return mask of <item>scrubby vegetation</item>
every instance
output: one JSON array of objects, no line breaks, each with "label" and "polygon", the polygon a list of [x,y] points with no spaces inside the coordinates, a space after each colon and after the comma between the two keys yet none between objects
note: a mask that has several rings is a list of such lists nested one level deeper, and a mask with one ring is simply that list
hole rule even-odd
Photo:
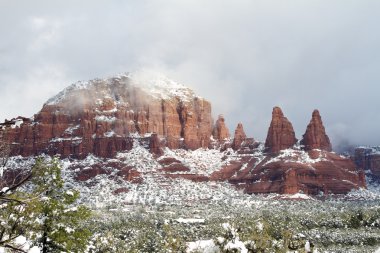
[{"label": "scrubby vegetation", "polygon": [[[145,178],[145,184],[129,184],[129,193],[117,195],[111,192],[110,181],[96,177],[102,184],[97,184],[97,188],[87,188],[71,179],[69,170],[61,170],[60,163],[57,159],[45,159],[29,160],[27,164],[34,164],[31,170],[21,176],[23,184],[6,185],[7,181],[3,179],[0,197],[0,220],[1,224],[0,243],[0,252],[29,252],[33,247],[40,252],[85,252],[89,253],[112,252],[203,252],[211,253],[228,252],[373,252],[380,247],[380,203],[377,193],[369,191],[351,193],[344,198],[319,196],[319,200],[303,195],[304,199],[285,199],[279,195],[248,195],[238,191],[225,184],[210,183],[196,183],[184,180],[166,180],[164,188],[156,178]],[[83,195],[79,198],[79,190]],[[90,210],[86,205],[92,209],[90,218]]]},{"label": "scrubby vegetation", "polygon": [[[366,201],[358,202],[349,202],[329,200],[323,202],[314,200],[300,201],[282,201],[262,201],[260,208],[249,206],[198,205],[184,208],[175,206],[147,207],[130,206],[128,210],[108,210],[98,211],[98,215],[88,224],[92,230],[98,232],[92,237],[91,246],[91,252],[184,252],[189,251],[188,243],[198,241],[213,240],[215,252],[272,252],[285,252],[292,251],[304,252],[308,249],[321,252],[374,252],[380,245],[380,206],[375,202]],[[213,252],[200,247],[197,252]],[[246,249],[239,248],[242,243]]]}]

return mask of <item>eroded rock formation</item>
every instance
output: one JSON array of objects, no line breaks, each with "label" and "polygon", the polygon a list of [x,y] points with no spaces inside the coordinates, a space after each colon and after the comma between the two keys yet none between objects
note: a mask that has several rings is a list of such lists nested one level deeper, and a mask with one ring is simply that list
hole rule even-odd
[{"label": "eroded rock formation", "polygon": [[328,194],[332,193],[337,194],[345,194],[354,189],[366,187],[364,176],[362,172],[357,170],[357,166],[349,159],[330,152],[319,150],[315,150],[311,153],[300,150],[287,150],[285,151],[280,151],[279,156],[269,155],[260,160],[253,156],[246,164],[244,170],[235,172],[235,176],[229,179],[230,182],[237,185],[248,193],[270,193],[293,194],[300,192],[312,195],[321,193]]},{"label": "eroded rock formation", "polygon": [[359,147],[355,149],[355,154],[354,152],[353,160],[362,170],[371,171],[372,175],[380,179],[380,147]]},{"label": "eroded rock formation", "polygon": [[274,107],[272,113],[272,118],[266,139],[265,146],[270,153],[277,153],[281,150],[293,147],[297,141],[293,127],[291,123],[284,115],[280,107]]},{"label": "eroded rock formation", "polygon": [[[346,193],[353,189],[366,186],[364,175],[351,160],[331,152],[331,145],[318,111],[314,111],[310,122],[301,142],[305,147],[295,146],[297,141],[292,125],[279,107],[273,108],[272,119],[265,144],[256,141],[252,138],[247,138],[242,123],[237,125],[232,143],[228,141],[230,135],[223,116],[219,116],[214,126],[211,114],[211,103],[194,95],[190,89],[164,78],[137,84],[133,76],[125,75],[115,78],[78,83],[69,87],[47,102],[40,111],[31,119],[20,117],[0,124],[0,139],[12,146],[12,155],[30,156],[45,153],[52,155],[59,154],[63,157],[71,157],[80,159],[70,167],[75,171],[75,179],[79,181],[90,181],[99,175],[110,178],[117,178],[136,183],[142,183],[147,175],[165,179],[182,178],[198,182],[217,181],[228,181],[249,193],[280,193],[293,194],[301,191],[308,194],[331,193]],[[364,168],[378,171],[377,157],[373,154],[369,160],[367,153],[357,151],[356,162]],[[214,147],[219,150],[197,150],[192,154],[184,152],[178,154],[165,148],[174,149],[182,148],[191,150]],[[97,160],[89,164],[83,164],[83,159],[92,153]],[[125,188],[118,188],[113,192],[118,195],[129,190]],[[203,155],[207,162],[200,163],[191,159],[197,159]],[[97,157],[111,157],[115,159],[98,159]],[[203,169],[199,164],[206,164]],[[214,140],[210,143],[211,134]]]},{"label": "eroded rock formation", "polygon": [[226,141],[230,136],[229,130],[225,124],[225,120],[223,115],[219,115],[219,116],[215,124],[213,131],[213,138],[218,141],[221,142]]},{"label": "eroded rock formation", "polygon": [[[137,133],[142,136],[148,133],[155,133],[166,140],[166,146],[170,148],[183,148],[196,149],[200,147],[208,147],[212,130],[211,104],[207,101],[194,95],[192,91],[169,80],[159,80],[159,86],[154,86],[152,91],[136,86],[133,78],[127,75],[103,80],[94,80],[86,83],[80,82],[67,88],[55,97],[51,99],[43,106],[42,110],[31,119],[19,118],[1,125],[1,138],[12,145],[12,154],[26,156],[46,153],[51,155],[58,154],[64,157],[70,156],[79,158],[83,158],[90,153],[103,157],[113,157],[117,151],[131,149],[133,144],[129,134]],[[220,136],[224,138],[225,132],[222,131]]]},{"label": "eroded rock formation", "polygon": [[245,141],[247,137],[244,130],[242,123],[238,123],[238,124],[235,130],[234,137],[232,145],[232,148],[236,150],[240,148],[243,142]]},{"label": "eroded rock formation", "polygon": [[304,145],[305,150],[322,149],[320,150],[332,151],[331,143],[330,142],[329,138],[326,133],[320,114],[318,110],[314,110],[312,114],[312,118],[310,122],[307,127],[305,134],[304,133],[303,138],[301,141],[301,145]]}]

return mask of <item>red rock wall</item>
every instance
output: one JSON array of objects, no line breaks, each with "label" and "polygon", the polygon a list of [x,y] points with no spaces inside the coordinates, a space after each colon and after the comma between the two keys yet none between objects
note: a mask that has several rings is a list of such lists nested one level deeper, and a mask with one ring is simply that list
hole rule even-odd
[{"label": "red rock wall", "polygon": [[353,160],[361,169],[366,170],[370,170],[373,175],[377,177],[380,177],[380,155],[376,152],[374,152],[372,148],[357,148],[354,155]]},{"label": "red rock wall", "polygon": [[[277,155],[269,156],[256,165],[257,159],[253,158],[248,164],[244,173],[236,172],[237,176],[232,177],[228,180],[234,184],[238,185],[248,193],[270,193],[293,194],[300,192],[313,195],[319,194],[321,192],[326,193],[345,194],[354,189],[366,187],[364,175],[361,171],[358,171],[356,166],[351,160],[329,152],[323,151],[318,151],[318,156],[323,156],[324,160],[313,163],[303,162],[305,163],[293,162],[281,159],[276,161],[276,158],[273,162],[269,161]],[[317,154],[309,154],[310,157]],[[297,156],[297,152],[293,153]]]},{"label": "red rock wall", "polygon": [[34,120],[25,120],[19,127],[15,125],[16,120],[0,127],[0,134],[4,140],[13,144],[12,154],[27,156],[43,153],[54,154],[60,154],[64,157],[71,156],[81,158],[90,153],[104,157],[111,157],[118,151],[132,148],[131,139],[127,137],[132,133],[137,133],[141,135],[148,133],[157,133],[160,138],[164,138],[169,148],[183,148],[196,149],[200,147],[208,147],[212,130],[211,104],[206,100],[196,97],[191,97],[184,101],[178,98],[160,99],[153,97],[140,89],[115,79],[111,83],[103,81],[96,82],[87,89],[67,89],[64,97],[51,104],[45,104],[40,112],[34,116]]}]

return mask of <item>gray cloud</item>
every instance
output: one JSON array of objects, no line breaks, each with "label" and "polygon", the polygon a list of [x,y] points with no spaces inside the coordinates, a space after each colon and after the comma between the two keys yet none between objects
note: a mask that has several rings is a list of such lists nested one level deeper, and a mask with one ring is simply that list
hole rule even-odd
[{"label": "gray cloud", "polygon": [[250,1],[246,0],[228,1],[161,0],[151,1],[72,1],[26,1],[0,1],[0,98],[1,104],[0,119],[11,118],[19,115],[30,116],[37,112],[48,98],[75,81],[109,76],[120,72],[131,71],[143,67],[158,70],[170,77],[189,86],[213,103],[214,114],[225,114],[231,133],[239,121],[243,122],[247,132],[258,139],[265,140],[273,105],[280,105],[289,119],[293,122],[298,137],[302,136],[314,108],[319,108],[328,131],[334,143],[346,142],[369,145],[380,144],[380,116],[378,112],[379,105],[380,33],[378,26],[380,19],[380,2],[367,0],[359,1]]}]

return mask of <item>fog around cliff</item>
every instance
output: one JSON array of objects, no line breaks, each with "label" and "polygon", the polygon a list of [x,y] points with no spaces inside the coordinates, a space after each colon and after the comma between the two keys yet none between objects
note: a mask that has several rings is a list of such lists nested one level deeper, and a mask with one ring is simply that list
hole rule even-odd
[{"label": "fog around cliff", "polygon": [[333,144],[380,145],[380,99],[379,73],[380,65],[380,31],[378,27],[380,19],[380,2],[367,0],[357,1],[250,1],[246,0],[228,1],[165,0],[147,1],[89,1],[33,1],[20,0],[16,1],[0,1],[0,30],[2,37],[0,41],[0,120],[9,119],[18,115],[31,116],[41,109],[43,103],[71,83],[145,68],[160,72],[174,80],[194,89],[196,93],[212,102],[214,117],[223,113],[232,133],[238,122],[242,122],[249,135],[261,140],[265,140],[273,106],[279,105],[294,126],[299,139],[303,134],[315,108],[319,109]]}]

